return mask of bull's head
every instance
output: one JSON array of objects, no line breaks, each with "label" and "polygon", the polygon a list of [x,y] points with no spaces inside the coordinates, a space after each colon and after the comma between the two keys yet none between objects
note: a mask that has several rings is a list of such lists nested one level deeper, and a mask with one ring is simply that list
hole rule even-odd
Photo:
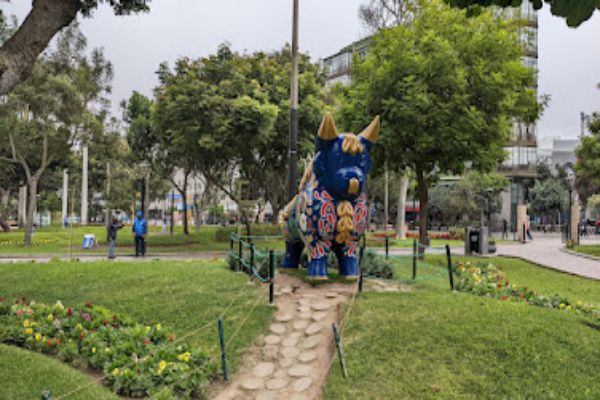
[{"label": "bull's head", "polygon": [[352,133],[345,133],[339,134],[331,114],[327,112],[320,126],[316,143],[317,151],[314,162],[314,172],[319,183],[328,191],[336,197],[350,200],[355,198],[364,191],[365,180],[371,165],[370,150],[378,139],[380,126],[379,116],[358,136]]}]

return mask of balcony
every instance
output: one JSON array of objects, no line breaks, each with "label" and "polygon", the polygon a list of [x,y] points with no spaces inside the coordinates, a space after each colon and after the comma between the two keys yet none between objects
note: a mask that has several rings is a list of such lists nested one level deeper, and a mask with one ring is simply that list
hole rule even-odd
[{"label": "balcony", "polygon": [[510,178],[535,178],[537,175],[537,165],[533,164],[511,165],[501,164],[503,165],[498,165],[498,172]]}]

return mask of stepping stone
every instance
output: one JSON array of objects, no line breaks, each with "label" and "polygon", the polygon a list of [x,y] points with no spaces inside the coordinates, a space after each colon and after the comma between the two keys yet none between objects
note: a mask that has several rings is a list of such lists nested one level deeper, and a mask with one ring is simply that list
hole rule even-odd
[{"label": "stepping stone", "polygon": [[273,374],[275,367],[273,363],[269,362],[262,362],[260,363],[254,367],[253,371],[253,375],[258,378],[264,378],[269,376]]},{"label": "stepping stone", "polygon": [[303,342],[301,347],[304,349],[312,349],[317,346],[321,339],[321,336],[312,336],[303,341]]},{"label": "stepping stone", "polygon": [[289,358],[293,359],[293,358],[297,357],[300,352],[300,351],[298,348],[294,347],[285,347],[281,350],[281,354],[282,354],[284,358]]},{"label": "stepping stone", "polygon": [[269,335],[264,338],[264,343],[268,345],[274,345],[280,343],[281,339],[279,336],[275,335]]},{"label": "stepping stone", "polygon": [[277,323],[270,325],[270,330],[272,333],[280,335],[281,334],[285,333],[286,329],[285,325]]},{"label": "stepping stone", "polygon": [[298,320],[293,323],[293,329],[297,331],[300,331],[306,329],[309,324],[309,321],[305,320]]},{"label": "stepping stone", "polygon": [[298,360],[303,363],[308,363],[313,361],[317,358],[317,354],[316,351],[310,350],[311,351],[306,351],[302,353],[298,356]]},{"label": "stepping stone", "polygon": [[[305,377],[309,375],[311,370],[311,367],[307,365],[301,364],[296,364],[290,368],[288,372],[290,376],[295,377]],[[303,391],[301,390],[295,390],[298,391]]]},{"label": "stepping stone", "polygon": [[294,359],[290,358],[284,358],[280,359],[280,364],[283,368],[287,368],[294,364]]},{"label": "stepping stone", "polygon": [[299,338],[303,336],[304,335],[300,332],[296,332],[298,331],[290,333],[288,337],[291,338],[299,339]]},{"label": "stepping stone", "polygon": [[287,381],[284,379],[277,378],[266,381],[266,385],[267,389],[275,391],[283,388],[287,385]]},{"label": "stepping stone", "polygon": [[313,312],[312,319],[315,321],[319,321],[323,319],[327,316],[327,312],[315,312],[314,314]]},{"label": "stepping stone", "polygon": [[316,311],[323,311],[328,310],[331,306],[331,304],[329,302],[325,301],[320,301],[313,304],[312,305],[312,309]]},{"label": "stepping stone", "polygon": [[279,322],[287,322],[292,320],[294,316],[292,313],[286,313],[284,314],[277,314],[275,317],[276,321]]},{"label": "stepping stone", "polygon": [[318,322],[314,322],[309,325],[305,331],[305,334],[309,336],[313,335],[319,332],[323,329],[323,325],[322,324]]},{"label": "stepping stone", "polygon": [[267,360],[273,360],[277,359],[278,355],[278,347],[274,345],[268,345],[263,347],[262,354],[263,352],[263,358]]},{"label": "stepping stone", "polygon": [[334,298],[338,297],[338,293],[334,292],[327,292],[325,295],[325,297],[330,298]]},{"label": "stepping stone", "polygon": [[300,306],[309,306],[310,304],[310,300],[306,299],[301,299],[297,301]]},{"label": "stepping stone", "polygon": [[302,305],[298,307],[297,310],[302,313],[309,312],[311,309],[312,308],[308,305]]},{"label": "stepping stone", "polygon": [[282,287],[280,291],[283,294],[291,294],[292,292],[292,288],[290,287]]},{"label": "stepping stone", "polygon": [[303,296],[301,297],[308,299],[312,299],[317,298],[317,295],[313,293],[306,293],[301,295]]},{"label": "stepping stone", "polygon": [[298,338],[292,337],[287,337],[282,341],[282,345],[285,346],[294,346],[297,344],[298,340]]},{"label": "stepping stone", "polygon": [[275,378],[279,378],[279,379],[287,377],[287,374],[285,370],[279,369],[274,375]]},{"label": "stepping stone", "polygon": [[312,383],[312,379],[309,377],[303,377],[303,378],[296,380],[292,385],[294,391],[298,392],[302,392],[308,389]]},{"label": "stepping stone", "polygon": [[244,380],[243,380],[241,384],[241,387],[246,390],[250,390],[250,391],[262,389],[263,387],[263,381],[262,379],[252,378],[248,378]]},{"label": "stepping stone", "polygon": [[310,312],[302,312],[304,313],[300,313],[298,316],[299,319],[303,319],[307,320],[312,318],[313,316],[314,315]]},{"label": "stepping stone", "polygon": [[277,398],[275,393],[267,391],[263,391],[265,392],[261,392],[254,397],[254,400],[276,400],[276,398]]},{"label": "stepping stone", "polygon": [[293,396],[286,400],[309,400],[307,396],[303,394],[294,394]]}]

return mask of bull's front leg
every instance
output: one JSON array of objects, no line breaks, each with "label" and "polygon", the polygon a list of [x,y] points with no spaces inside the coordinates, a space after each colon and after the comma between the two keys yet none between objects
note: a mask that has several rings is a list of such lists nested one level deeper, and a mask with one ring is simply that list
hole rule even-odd
[{"label": "bull's front leg", "polygon": [[357,279],[360,273],[357,252],[359,241],[358,237],[353,235],[350,240],[349,240],[342,245],[336,248],[336,255],[338,260],[340,276],[350,279]]},{"label": "bull's front leg", "polygon": [[327,268],[329,251],[330,251],[331,242],[323,240],[313,240],[308,247],[310,258],[308,265],[308,272],[307,274],[310,279],[323,280],[327,279]]}]

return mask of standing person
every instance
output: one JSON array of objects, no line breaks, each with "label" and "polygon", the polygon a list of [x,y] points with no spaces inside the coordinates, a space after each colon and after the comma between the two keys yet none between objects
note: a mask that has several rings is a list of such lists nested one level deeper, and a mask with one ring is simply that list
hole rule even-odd
[{"label": "standing person", "polygon": [[508,238],[507,229],[507,220],[505,219],[503,219],[502,224],[502,239],[506,239]]},{"label": "standing person", "polygon": [[167,220],[166,218],[163,218],[162,222],[162,226],[161,233],[167,233],[167,227],[168,229]]},{"label": "standing person", "polygon": [[145,219],[142,211],[138,211],[132,227],[132,232],[134,233],[135,241],[135,256],[145,256],[145,250],[146,252],[145,243],[145,237],[147,233],[147,223]]},{"label": "standing person", "polygon": [[526,225],[526,232],[527,238],[531,241],[533,241],[533,238],[530,229],[530,222],[531,221],[527,220]]},{"label": "standing person", "polygon": [[109,224],[107,228],[107,240],[109,245],[108,250],[108,259],[115,259],[115,244],[117,236],[117,231],[123,227],[123,224],[119,221],[115,215],[113,215]]}]

